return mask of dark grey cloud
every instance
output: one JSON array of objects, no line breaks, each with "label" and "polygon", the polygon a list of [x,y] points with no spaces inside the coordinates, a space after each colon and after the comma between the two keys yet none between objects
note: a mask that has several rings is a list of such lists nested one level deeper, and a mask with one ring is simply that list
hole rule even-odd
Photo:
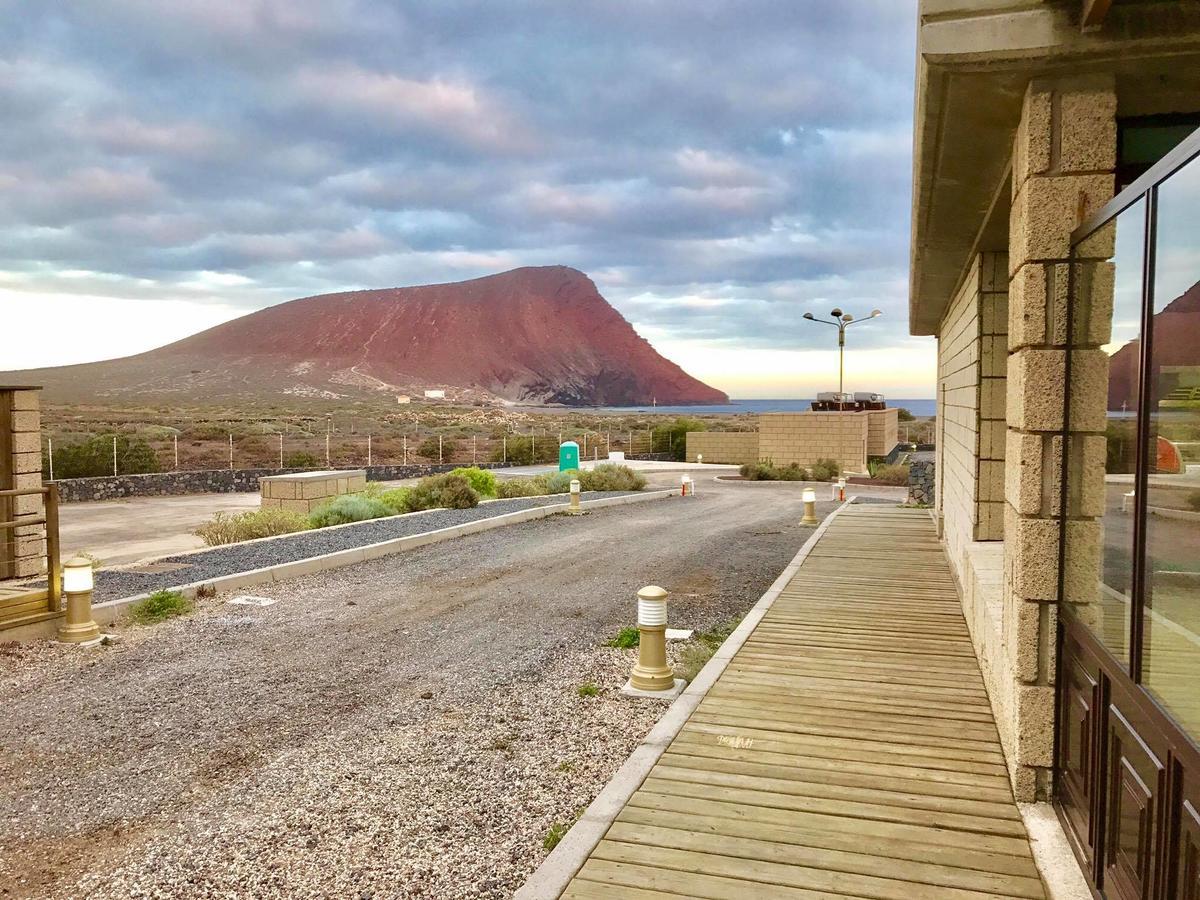
[{"label": "dark grey cloud", "polygon": [[692,338],[766,346],[825,345],[828,336],[799,322],[800,313],[838,303],[890,313],[893,327],[862,337],[875,346],[902,346],[908,228],[914,5],[887,0],[694,0],[688,4],[651,0],[403,3],[360,0],[225,0],[172,4],[149,0],[77,0],[69,5],[0,2],[0,117],[19,126],[0,129],[0,270],[40,288],[135,297],[182,295],[248,307],[325,290],[456,280],[522,264],[567,263],[593,275],[606,295],[634,322]]}]

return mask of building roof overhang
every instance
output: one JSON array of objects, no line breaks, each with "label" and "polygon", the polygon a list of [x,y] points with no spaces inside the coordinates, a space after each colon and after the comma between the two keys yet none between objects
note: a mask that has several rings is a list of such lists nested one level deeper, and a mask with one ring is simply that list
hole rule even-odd
[{"label": "building roof overhang", "polygon": [[1099,27],[1081,28],[1086,4],[1072,0],[923,0],[920,10],[914,137],[912,225],[909,310],[910,332],[916,335],[936,334],[941,319],[975,252],[1006,249],[1009,173],[1013,141],[1027,84],[1035,77],[1103,72],[1200,71],[1200,3],[1186,0],[1150,4],[1117,0],[1105,12]]}]

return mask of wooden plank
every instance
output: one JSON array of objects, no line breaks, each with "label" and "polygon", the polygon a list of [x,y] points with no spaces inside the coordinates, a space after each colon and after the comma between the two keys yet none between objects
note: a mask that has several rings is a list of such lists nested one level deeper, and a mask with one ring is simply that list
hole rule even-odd
[{"label": "wooden plank", "polygon": [[951,574],[928,516],[919,511],[850,506],[834,521],[626,805],[563,896],[585,898],[711,897],[716,898],[866,897],[897,900],[1045,896],[1010,785],[988,698]]}]

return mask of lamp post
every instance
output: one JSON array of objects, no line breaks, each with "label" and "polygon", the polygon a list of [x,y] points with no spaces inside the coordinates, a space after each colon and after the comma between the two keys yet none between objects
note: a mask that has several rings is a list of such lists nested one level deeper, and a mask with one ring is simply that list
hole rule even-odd
[{"label": "lamp post", "polygon": [[845,331],[850,325],[867,321],[883,314],[880,309],[874,309],[866,319],[857,320],[849,313],[845,313],[839,308],[835,307],[830,314],[834,320],[817,319],[812,313],[804,313],[803,318],[811,321],[835,326],[838,330],[839,362],[839,403],[844,390],[844,361]]},{"label": "lamp post", "polygon": [[569,484],[569,504],[568,513],[574,515],[578,515],[582,513],[580,501],[581,482],[577,479],[572,479]]},{"label": "lamp post", "polygon": [[801,521],[801,525],[811,526],[815,526],[818,522],[815,512],[815,505],[816,499],[815,490],[809,488],[805,488],[802,493],[802,498],[804,510],[803,517]]},{"label": "lamp post", "polygon": [[637,594],[638,600],[639,659],[633,670],[630,680],[630,686],[637,690],[654,692],[671,690],[674,686],[674,673],[667,663],[665,633],[667,622],[667,591],[655,585],[643,587]]},{"label": "lamp post", "polygon": [[94,640],[100,637],[99,629],[92,617],[91,605],[93,590],[93,577],[92,560],[77,555],[64,564],[62,575],[62,585],[66,600],[65,618],[58,629],[58,640],[63,642],[78,643]]}]

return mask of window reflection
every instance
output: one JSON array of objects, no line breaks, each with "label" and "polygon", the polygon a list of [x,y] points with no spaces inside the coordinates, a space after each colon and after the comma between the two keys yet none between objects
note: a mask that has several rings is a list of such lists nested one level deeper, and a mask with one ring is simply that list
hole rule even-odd
[{"label": "window reflection", "polygon": [[1193,161],[1159,186],[1152,329],[1147,377],[1150,387],[1146,562],[1142,681],[1193,736],[1200,735],[1200,226],[1200,161]]},{"label": "window reflection", "polygon": [[1090,410],[1101,398],[1072,394],[1072,431],[1104,430],[1103,439],[1075,433],[1071,439],[1070,517],[1096,520],[1097,530],[1080,530],[1069,534],[1071,556],[1089,561],[1098,558],[1095,576],[1074,590],[1077,614],[1123,664],[1128,665],[1133,584],[1134,515],[1134,487],[1137,443],[1136,436],[1139,383],[1140,328],[1146,204],[1140,200],[1115,219],[1115,249],[1109,261],[1086,259],[1092,248],[1111,238],[1111,225],[1080,246],[1082,259],[1075,263],[1075,301],[1073,315],[1073,373],[1086,368],[1085,354],[1095,354],[1097,346],[1107,357],[1108,382],[1102,421]]}]

